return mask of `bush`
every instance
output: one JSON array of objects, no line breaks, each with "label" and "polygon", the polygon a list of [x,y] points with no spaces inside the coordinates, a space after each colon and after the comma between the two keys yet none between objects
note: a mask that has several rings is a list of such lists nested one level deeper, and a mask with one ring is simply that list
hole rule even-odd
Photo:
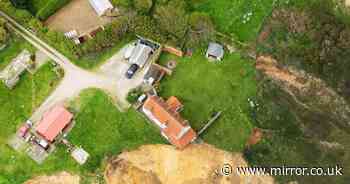
[{"label": "bush", "polygon": [[[182,41],[184,37],[188,27],[188,18],[186,10],[187,5],[186,4],[184,0],[175,0],[173,1],[169,1],[169,3],[164,5],[158,6],[156,7],[154,17],[159,28],[163,35],[167,37],[169,42],[174,43],[181,44]],[[176,46],[180,46],[178,45],[173,45]]]},{"label": "bush", "polygon": [[132,90],[128,93],[127,100],[129,103],[134,104],[137,100],[143,93],[141,89],[142,88],[136,88]]},{"label": "bush", "polygon": [[36,17],[43,21],[50,17],[52,15],[58,10],[70,2],[72,0],[50,0],[46,5],[46,6],[42,8],[37,12]]},{"label": "bush", "polygon": [[134,5],[136,10],[140,13],[146,14],[149,13],[150,10],[153,4],[153,1],[151,0],[134,0]]},{"label": "bush", "polygon": [[215,27],[214,29],[214,24],[208,14],[200,12],[193,12],[190,16],[189,21],[190,29],[188,43],[189,46],[195,46],[203,44],[205,44],[211,39],[214,37]]},{"label": "bush", "polygon": [[5,26],[5,20],[1,18],[0,19],[0,47],[4,44],[5,44],[8,39],[9,36],[7,30]]},{"label": "bush", "polygon": [[111,0],[111,3],[116,6],[120,6],[126,8],[131,8],[133,4],[133,0]]}]

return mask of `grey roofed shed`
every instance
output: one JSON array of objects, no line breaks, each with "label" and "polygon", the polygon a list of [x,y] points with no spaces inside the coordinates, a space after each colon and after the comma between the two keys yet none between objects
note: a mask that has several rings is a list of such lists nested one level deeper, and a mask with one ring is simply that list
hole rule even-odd
[{"label": "grey roofed shed", "polygon": [[215,59],[218,60],[222,60],[224,55],[224,48],[223,46],[219,44],[214,42],[210,42],[209,45],[208,49],[206,53],[206,57],[209,58]]},{"label": "grey roofed shed", "polygon": [[136,64],[141,68],[145,65],[151,54],[152,54],[153,50],[152,48],[139,42],[138,42],[136,46],[133,50],[132,54],[130,58],[130,63],[135,64]]}]

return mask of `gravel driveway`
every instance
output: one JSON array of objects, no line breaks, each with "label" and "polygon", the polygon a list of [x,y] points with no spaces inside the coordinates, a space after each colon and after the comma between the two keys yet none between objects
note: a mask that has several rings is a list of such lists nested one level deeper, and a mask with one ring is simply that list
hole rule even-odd
[{"label": "gravel driveway", "polygon": [[[55,90],[35,112],[30,119],[34,122],[40,120],[42,114],[57,104],[66,102],[71,100],[77,97],[82,90],[90,88],[97,88],[102,90],[106,92],[113,99],[114,103],[118,109],[122,111],[128,108],[129,104],[126,100],[127,95],[130,90],[142,84],[144,74],[148,70],[144,69],[138,73],[131,79],[127,79],[124,74],[130,65],[123,59],[124,52],[128,46],[126,46],[113,56],[103,65],[94,72],[87,71],[76,67],[71,68],[70,66],[64,67],[65,73],[64,77],[58,86]],[[148,66],[144,67],[148,69]]]}]

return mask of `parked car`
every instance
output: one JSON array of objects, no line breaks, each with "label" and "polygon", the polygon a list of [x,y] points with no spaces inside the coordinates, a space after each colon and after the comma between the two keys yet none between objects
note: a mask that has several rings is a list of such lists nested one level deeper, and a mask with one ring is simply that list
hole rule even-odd
[{"label": "parked car", "polygon": [[129,79],[131,79],[135,74],[139,68],[140,67],[136,64],[132,64],[129,68],[126,73],[126,77]]}]

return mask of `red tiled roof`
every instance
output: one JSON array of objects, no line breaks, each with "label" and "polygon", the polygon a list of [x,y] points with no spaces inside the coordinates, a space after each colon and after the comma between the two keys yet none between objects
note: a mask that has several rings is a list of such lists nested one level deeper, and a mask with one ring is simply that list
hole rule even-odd
[{"label": "red tiled roof", "polygon": [[73,117],[73,115],[67,110],[63,107],[61,106],[57,106],[48,112],[46,112],[36,128],[36,131],[47,140],[51,142],[55,139],[64,128],[69,124]]},{"label": "red tiled roof", "polygon": [[176,97],[172,96],[166,101],[166,104],[171,108],[168,110],[175,112],[179,110],[179,109],[183,107],[183,105],[181,103]]},{"label": "red tiled roof", "polygon": [[146,110],[152,113],[152,116],[163,125],[166,127],[161,129],[162,133],[166,136],[170,143],[174,145],[178,148],[182,149],[189,144],[196,138],[196,134],[194,130],[189,126],[188,122],[181,117],[179,113],[175,111],[178,107],[183,105],[178,101],[176,97],[170,97],[168,101],[164,102],[162,99],[157,96],[150,96],[146,101],[143,107],[145,111]]}]

